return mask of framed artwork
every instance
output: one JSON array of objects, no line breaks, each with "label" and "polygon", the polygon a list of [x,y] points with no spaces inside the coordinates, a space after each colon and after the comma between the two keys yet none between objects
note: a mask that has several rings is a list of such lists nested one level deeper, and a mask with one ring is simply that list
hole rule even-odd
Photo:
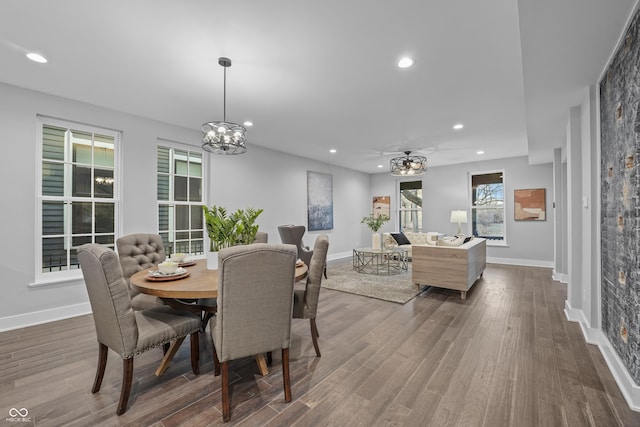
[{"label": "framed artwork", "polygon": [[373,196],[373,217],[376,218],[381,215],[385,215],[390,218],[390,196]]},{"label": "framed artwork", "polygon": [[329,230],[333,229],[333,211],[332,188],[332,175],[309,171],[307,173],[307,202],[308,224],[308,230],[312,231]]},{"label": "framed artwork", "polygon": [[514,216],[516,221],[542,221],[546,220],[546,191],[543,187],[539,189],[524,189],[514,190]]}]

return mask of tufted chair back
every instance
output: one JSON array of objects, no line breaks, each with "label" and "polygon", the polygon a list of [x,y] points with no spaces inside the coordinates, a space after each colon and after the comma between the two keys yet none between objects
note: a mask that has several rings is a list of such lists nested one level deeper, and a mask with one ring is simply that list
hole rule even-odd
[{"label": "tufted chair back", "polygon": [[133,307],[137,310],[149,308],[153,306],[162,304],[156,297],[152,297],[148,295],[140,294],[137,290],[130,286],[130,277],[137,272],[144,269],[152,267],[164,261],[166,257],[162,240],[160,236],[156,234],[135,233],[121,237],[116,242],[120,263],[126,283],[129,289]]}]

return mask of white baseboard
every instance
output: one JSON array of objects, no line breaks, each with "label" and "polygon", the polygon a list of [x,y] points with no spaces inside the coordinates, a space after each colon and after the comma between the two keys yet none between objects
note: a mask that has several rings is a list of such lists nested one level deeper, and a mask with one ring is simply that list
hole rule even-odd
[{"label": "white baseboard", "polygon": [[90,302],[38,311],[0,318],[0,332],[22,328],[69,318],[92,313]]},{"label": "white baseboard", "polygon": [[559,273],[554,269],[552,273],[552,279],[559,282],[567,284],[568,282],[568,277],[567,275],[563,273]]},{"label": "white baseboard", "polygon": [[327,260],[330,261],[334,260],[338,260],[346,258],[352,258],[353,254],[353,251],[350,251],[346,252],[332,254],[327,256]]},{"label": "white baseboard", "polygon": [[486,260],[487,263],[524,266],[537,267],[553,268],[555,262],[551,261],[530,260],[522,259],[505,258],[491,257],[487,257]]},{"label": "white baseboard", "polygon": [[568,320],[574,322],[578,322],[580,326],[587,343],[597,345],[606,363],[622,393],[627,403],[632,410],[640,412],[640,387],[634,381],[629,374],[626,368],[608,339],[601,329],[591,328],[588,323],[583,311],[571,307],[568,301],[565,301],[565,314]]}]

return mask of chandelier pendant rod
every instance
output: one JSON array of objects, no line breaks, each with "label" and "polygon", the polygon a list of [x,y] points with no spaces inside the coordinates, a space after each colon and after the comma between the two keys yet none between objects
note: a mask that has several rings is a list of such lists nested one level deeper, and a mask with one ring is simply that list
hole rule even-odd
[{"label": "chandelier pendant rod", "polygon": [[226,122],[226,72],[227,66],[223,66],[224,73],[223,76],[223,122]]}]

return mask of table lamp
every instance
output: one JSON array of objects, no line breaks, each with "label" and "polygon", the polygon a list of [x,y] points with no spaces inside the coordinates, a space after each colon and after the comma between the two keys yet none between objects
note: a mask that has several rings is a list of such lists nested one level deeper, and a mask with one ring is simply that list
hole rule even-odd
[{"label": "table lamp", "polygon": [[461,223],[467,223],[467,212],[463,210],[453,210],[451,213],[450,222],[453,223],[457,223],[458,225],[457,235],[458,235],[462,234],[461,225]]}]

